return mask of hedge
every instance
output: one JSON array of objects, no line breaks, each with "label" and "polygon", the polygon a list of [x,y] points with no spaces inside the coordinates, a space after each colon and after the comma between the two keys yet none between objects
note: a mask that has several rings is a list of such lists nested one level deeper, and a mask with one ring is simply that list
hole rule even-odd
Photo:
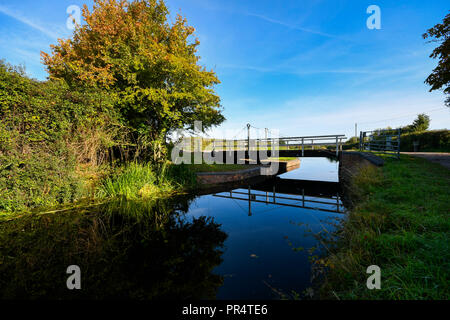
[{"label": "hedge", "polygon": [[408,152],[413,152],[414,150],[413,142],[418,142],[418,151],[441,152],[450,152],[450,130],[434,130],[430,131],[427,131],[412,133],[401,134],[401,142],[400,147],[401,151]]}]

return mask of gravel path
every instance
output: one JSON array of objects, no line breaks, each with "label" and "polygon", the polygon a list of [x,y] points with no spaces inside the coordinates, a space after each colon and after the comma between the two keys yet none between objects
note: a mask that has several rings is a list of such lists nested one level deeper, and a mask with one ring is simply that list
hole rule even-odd
[{"label": "gravel path", "polygon": [[449,169],[450,169],[450,153],[445,153],[425,152],[402,152],[402,154],[405,154],[426,159],[432,162],[438,163]]}]

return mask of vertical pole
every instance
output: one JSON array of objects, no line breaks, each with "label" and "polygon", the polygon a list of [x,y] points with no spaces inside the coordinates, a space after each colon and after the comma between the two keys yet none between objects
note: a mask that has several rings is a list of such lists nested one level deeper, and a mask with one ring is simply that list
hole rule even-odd
[{"label": "vertical pole", "polygon": [[305,204],[305,198],[304,189],[302,189],[302,205],[304,208]]},{"label": "vertical pole", "polygon": [[361,152],[363,148],[363,133],[362,131],[361,130],[360,135],[359,148]]},{"label": "vertical pole", "polygon": [[337,212],[341,212],[338,210],[340,210],[339,203],[339,194],[337,194]]},{"label": "vertical pole", "polygon": [[312,139],[311,138],[312,150],[314,150],[314,140]]},{"label": "vertical pole", "polygon": [[275,194],[276,196],[275,191],[275,186],[273,186],[273,203],[275,203]]},{"label": "vertical pole", "polygon": [[249,216],[253,215],[251,213],[251,189],[249,185],[248,188],[248,216]]},{"label": "vertical pole", "polygon": [[302,157],[304,157],[304,138],[302,138]]},{"label": "vertical pole", "polygon": [[355,138],[357,138],[357,123],[355,123]]},{"label": "vertical pole", "polygon": [[265,128],[265,142],[266,148],[268,151],[268,128]]},{"label": "vertical pole", "polygon": [[339,153],[339,151],[338,138],[336,135],[336,157],[338,157]]},{"label": "vertical pole", "polygon": [[247,144],[248,157],[250,158],[250,125],[248,122],[247,127],[248,131]]}]

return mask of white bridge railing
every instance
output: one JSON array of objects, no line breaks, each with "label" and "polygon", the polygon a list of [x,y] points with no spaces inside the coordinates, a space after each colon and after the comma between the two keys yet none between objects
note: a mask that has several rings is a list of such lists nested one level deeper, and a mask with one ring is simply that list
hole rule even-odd
[{"label": "white bridge railing", "polygon": [[252,150],[269,149],[267,150],[276,149],[281,150],[294,148],[302,151],[302,157],[306,149],[315,150],[315,147],[328,146],[335,146],[336,155],[337,157],[342,148],[343,141],[346,139],[345,135],[322,135],[318,136],[307,136],[291,137],[247,139],[228,140],[220,139],[205,139],[210,141],[209,145],[203,151],[217,151],[230,150],[230,145],[235,150]]}]

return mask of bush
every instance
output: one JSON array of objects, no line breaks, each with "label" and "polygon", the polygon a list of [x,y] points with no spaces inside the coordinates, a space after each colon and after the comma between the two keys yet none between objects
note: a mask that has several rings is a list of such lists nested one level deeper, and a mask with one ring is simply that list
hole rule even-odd
[{"label": "bush", "polygon": [[52,81],[41,82],[27,78],[23,69],[8,65],[0,61],[0,211],[15,211],[72,202],[84,196],[83,181],[76,171],[78,165],[83,163],[96,166],[107,159],[109,149],[117,143],[120,127],[115,125],[116,117],[112,109],[112,99],[107,95],[93,89],[80,92],[69,90],[65,83]]},{"label": "bush", "polygon": [[408,152],[414,151],[413,143],[416,141],[419,143],[418,147],[418,151],[425,151],[446,152],[450,152],[450,130],[433,130],[429,131],[402,134],[401,137],[401,146],[400,144],[401,151]]}]

